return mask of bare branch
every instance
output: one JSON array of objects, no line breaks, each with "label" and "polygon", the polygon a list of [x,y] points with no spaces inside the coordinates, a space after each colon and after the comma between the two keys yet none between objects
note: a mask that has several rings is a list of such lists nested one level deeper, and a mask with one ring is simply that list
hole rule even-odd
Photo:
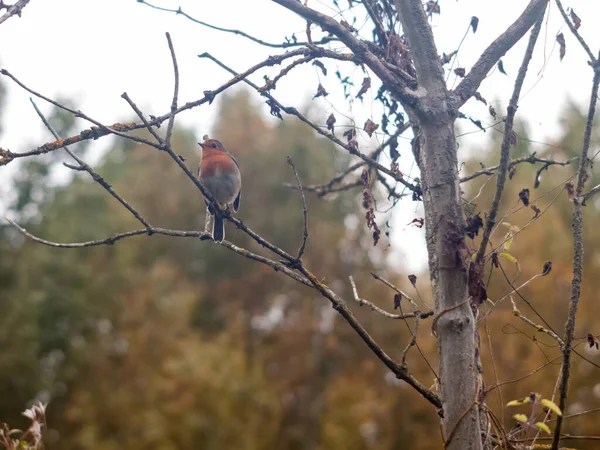
[{"label": "bare branch", "polygon": [[[570,164],[575,160],[579,158],[577,157],[571,158],[563,162],[545,158],[540,158],[536,157],[536,151],[529,156],[518,158],[511,160],[508,166],[514,166],[523,163],[531,163],[529,164],[543,163],[545,169],[553,165],[565,166]],[[495,165],[490,167],[484,168],[464,177],[460,178],[461,183],[469,181],[483,175],[493,175],[499,169],[500,165]]]},{"label": "bare branch", "polygon": [[308,230],[307,207],[306,200],[303,188],[298,174],[292,159],[289,155],[286,160],[292,169],[297,182],[298,189],[301,195],[303,211],[303,235],[301,244],[298,251],[297,260],[301,260],[305,250],[307,242],[308,236]]},{"label": "bare branch", "polygon": [[417,97],[416,93],[407,87],[406,82],[394,75],[393,71],[378,57],[371,52],[367,43],[353,35],[351,31],[346,28],[340,23],[330,17],[310,8],[295,0],[272,0],[276,3],[312,22],[334,35],[338,38],[353,52],[355,56],[363,62],[380,78],[384,85],[400,99],[408,105],[416,105]]},{"label": "bare branch", "polygon": [[564,343],[562,339],[553,331],[546,328],[534,322],[530,319],[524,316],[516,306],[514,300],[511,295],[511,301],[513,308],[513,315],[517,317],[526,323],[534,328],[539,332],[547,334],[555,340],[556,340],[558,344],[562,346]]},{"label": "bare branch", "polygon": [[0,24],[1,24],[11,17],[15,15],[21,17],[21,12],[24,7],[28,4],[30,0],[18,0],[17,2],[7,8],[7,10],[0,18]]},{"label": "bare branch", "polygon": [[165,140],[165,146],[170,148],[172,132],[174,124],[175,116],[177,112],[177,107],[179,88],[179,73],[178,66],[174,49],[171,38],[169,33],[167,31],[166,36],[171,56],[173,65],[174,77],[174,91],[173,98],[171,106],[171,110],[168,122]]},{"label": "bare branch", "polygon": [[[333,134],[325,131],[302,114],[294,107],[286,107],[277,100],[268,92],[261,92],[261,94],[270,100],[272,109],[275,105],[277,112],[282,111],[289,115],[295,116],[314,130],[319,134],[329,139],[346,150],[351,154],[360,158],[368,164],[373,167],[388,175],[405,186],[412,191],[418,190],[418,187],[404,180],[402,176],[392,170],[387,168],[368,156],[357,150],[357,148],[349,144],[343,142]],[[198,56],[206,58],[211,60],[221,67],[237,77],[239,76],[235,71],[213,56],[208,53],[204,53]],[[249,80],[243,79],[244,82],[259,92],[259,87]]]},{"label": "bare branch", "polygon": [[385,317],[396,320],[400,319],[400,320],[412,318],[419,318],[424,319],[433,316],[433,311],[423,313],[418,311],[413,313],[400,314],[396,314],[390,313],[384,310],[373,303],[363,298],[359,297],[357,289],[354,281],[352,276],[350,276],[349,279],[353,290],[354,298],[360,306],[368,306],[372,310],[380,314]]},{"label": "bare branch", "polygon": [[572,33],[580,43],[582,47],[587,54],[590,59],[590,63],[594,66],[598,64],[598,62],[594,55],[585,41],[579,33],[577,29],[569,18],[560,0],[554,0],[559,10],[562,17]]},{"label": "bare branch", "polygon": [[532,0],[520,17],[485,50],[471,69],[454,91],[457,96],[457,103],[456,107],[459,108],[474,94],[489,71],[509,49],[513,47],[541,16],[545,10],[548,0]]},{"label": "bare branch", "polygon": [[501,146],[501,154],[496,189],[495,193],[486,218],[483,234],[477,253],[475,263],[482,264],[488,242],[493,228],[496,222],[496,217],[504,189],[508,169],[509,165],[511,141],[513,140],[513,126],[521,91],[537,40],[543,19],[543,12],[532,29],[529,40],[514,86],[513,92],[507,108],[503,138]]},{"label": "bare branch", "polygon": [[[217,26],[199,20],[186,13],[179,7],[176,9],[172,9],[161,7],[151,4],[144,0],[137,0],[138,2],[146,5],[154,9],[167,12],[171,12],[185,17],[191,21],[214,30],[241,36],[254,42],[267,47],[278,48],[285,48],[302,46],[306,46],[309,42],[303,42],[290,40],[290,42],[285,42],[280,44],[270,43],[258,38],[252,36],[242,31],[234,29],[230,29]],[[317,45],[335,41],[335,39],[330,37],[325,37],[320,40],[313,43]]]},{"label": "bare branch", "polygon": [[[67,167],[77,170],[85,171],[112,196],[117,200],[140,222],[145,226],[148,234],[151,234],[151,227],[148,222],[144,219],[138,211],[134,208],[124,199],[98,174],[86,163],[76,155],[65,145],[62,146],[68,154],[78,163],[78,166],[67,165]],[[36,112],[46,127],[56,139],[60,139],[59,135],[40,110],[32,98],[29,98]]]},{"label": "bare branch", "polygon": [[[561,411],[565,410],[570,374],[571,347],[575,331],[575,321],[580,297],[583,274],[583,229],[582,194],[589,164],[588,155],[598,95],[600,80],[600,65],[595,65],[594,70],[594,75],[583,145],[580,160],[574,199],[573,226],[573,244],[574,248],[573,259],[573,268],[572,289],[567,320],[565,326],[565,333],[561,377],[559,391],[559,407]],[[554,450],[558,449],[559,442],[561,438],[562,418],[558,417],[554,433],[554,438],[552,444]]]}]

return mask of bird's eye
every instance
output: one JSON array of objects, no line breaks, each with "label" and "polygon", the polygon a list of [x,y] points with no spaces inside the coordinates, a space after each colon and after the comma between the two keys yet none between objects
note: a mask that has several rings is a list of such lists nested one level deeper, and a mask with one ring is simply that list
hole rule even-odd
[{"label": "bird's eye", "polygon": [[211,146],[213,147],[211,148],[217,148],[217,146],[214,142]]}]

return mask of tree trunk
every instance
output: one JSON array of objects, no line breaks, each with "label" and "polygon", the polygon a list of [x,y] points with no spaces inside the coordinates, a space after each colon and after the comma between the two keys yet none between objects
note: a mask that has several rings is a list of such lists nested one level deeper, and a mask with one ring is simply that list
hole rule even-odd
[{"label": "tree trunk", "polygon": [[477,373],[475,361],[475,320],[468,297],[467,277],[469,260],[464,235],[464,217],[461,206],[454,124],[455,117],[447,106],[448,95],[432,95],[423,101],[431,105],[430,113],[417,119],[419,124],[415,129],[414,151],[421,170],[428,256],[431,281],[435,299],[436,319],[435,329],[439,343],[441,393],[443,404],[445,438],[448,442],[448,449],[478,450],[482,448],[478,408],[474,404],[478,390]]}]

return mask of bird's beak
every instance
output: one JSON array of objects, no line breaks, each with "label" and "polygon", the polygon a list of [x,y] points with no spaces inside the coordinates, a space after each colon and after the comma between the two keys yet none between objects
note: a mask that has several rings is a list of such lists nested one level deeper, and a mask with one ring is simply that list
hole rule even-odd
[{"label": "bird's beak", "polygon": [[199,144],[201,148],[205,148],[204,147],[203,143],[198,142],[198,146]]}]

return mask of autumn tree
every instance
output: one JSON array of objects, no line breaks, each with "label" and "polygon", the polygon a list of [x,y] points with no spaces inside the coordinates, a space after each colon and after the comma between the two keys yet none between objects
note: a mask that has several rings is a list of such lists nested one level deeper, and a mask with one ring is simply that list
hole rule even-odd
[{"label": "autumn tree", "polygon": [[[298,168],[313,165],[308,157],[288,158],[303,224],[297,250],[282,247],[281,228],[257,233],[241,217],[222,211],[227,220],[261,248],[250,249],[225,241],[222,247],[273,269],[324,296],[380,361],[398,378],[414,388],[440,415],[444,448],[455,449],[513,448],[524,445],[504,428],[486,405],[487,394],[478,325],[488,298],[488,275],[502,268],[500,257],[512,262],[519,260],[501,248],[527,227],[509,227],[507,235],[499,236],[505,220],[499,213],[507,182],[521,163],[541,165],[543,171],[554,165],[567,165],[574,161],[540,158],[533,154],[512,159],[511,151],[520,142],[514,124],[521,92],[550,1],[531,0],[522,11],[515,12],[515,21],[489,45],[473,65],[452,70],[459,80],[454,88],[446,80],[458,52],[440,54],[429,19],[442,13],[439,2],[414,0],[351,0],[346,11],[334,0],[327,14],[295,0],[273,0],[305,21],[304,41],[290,35],[283,43],[269,43],[238,30],[216,28],[282,51],[238,74],[218,57],[207,53],[199,54],[234,76],[218,88],[205,92],[202,98],[181,105],[176,47],[167,33],[175,80],[171,110],[160,117],[147,116],[125,92],[122,96],[138,117],[140,122],[106,125],[75,108],[49,98],[23,82],[21,76],[4,69],[0,72],[29,93],[95,125],[91,128],[66,138],[53,130],[56,140],[22,153],[1,149],[2,164],[55,151],[81,142],[110,135],[155,148],[170,159],[210,202],[214,201],[172,141],[175,119],[179,113],[214,101],[218,94],[244,81],[264,99],[274,117],[293,116],[355,158],[357,162],[323,184],[307,185]],[[351,294],[344,295],[325,281],[308,256],[317,231],[309,233],[310,211],[306,197],[312,190],[319,196],[360,186],[365,217],[375,247],[382,241],[382,224],[378,222],[377,198],[382,189],[392,201],[408,193],[415,202],[422,202],[424,217],[414,223],[425,227],[431,293],[434,301],[430,312],[426,301],[419,299],[416,276],[409,279],[417,294],[409,294],[375,273],[375,281],[384,283],[396,294],[394,306],[410,305],[409,311],[393,314],[360,297],[360,287],[350,278]],[[566,405],[576,333],[575,320],[581,292],[583,269],[583,209],[599,189],[587,185],[593,155],[589,154],[600,76],[598,58],[579,33],[582,21],[572,9],[569,16],[559,0],[554,1],[573,37],[584,48],[593,76],[591,98],[585,124],[576,175],[563,184],[573,207],[573,277],[564,333],[557,333],[541,315],[531,318],[516,310],[525,323],[553,338],[560,348],[561,372],[558,381],[558,405],[535,393],[515,404],[532,404],[534,408],[550,408],[544,418],[517,416],[522,428],[547,431],[550,412],[557,414],[552,448],[559,448],[563,416]],[[505,72],[500,59],[529,32],[528,42],[503,121],[499,163],[461,175],[455,126],[458,119],[466,117],[461,108],[472,98],[487,104],[479,89],[492,68]],[[275,95],[275,88],[294,68],[311,62],[326,74],[328,62],[359,67],[365,75],[355,91],[352,79],[338,69],[338,81],[347,96],[360,98],[373,89],[383,112],[380,122],[370,117],[361,127],[349,126],[340,137],[340,118],[331,113],[323,126],[295,107],[282,104]],[[139,229],[77,243],[59,243],[31,234],[12,220],[11,224],[26,236],[50,247],[82,248],[115,244],[135,236],[195,237],[209,242],[211,233],[163,228],[127,200],[126,187],[118,192],[78,155],[67,149],[75,163],[66,167],[89,174],[143,226]],[[389,318],[412,320],[411,336],[398,360],[392,358],[359,321],[347,305],[348,298],[369,307]],[[433,387],[416,378],[407,362],[407,353],[418,347],[417,328],[426,319],[436,337],[439,362]],[[489,204],[472,212],[463,198],[461,184],[485,176],[495,177],[495,189]],[[403,175],[398,166],[398,140],[405,132],[410,136],[412,153],[420,176]],[[526,187],[518,192],[520,204],[533,214],[532,223],[542,219],[544,214]],[[361,129],[370,137],[381,128],[386,138],[368,153],[357,131]],[[365,19],[373,33],[364,37],[354,22],[338,18],[348,13]],[[285,63],[281,71],[270,72],[261,86],[250,80],[254,74]],[[561,58],[566,53],[566,38],[562,33],[556,36]],[[314,98],[327,97],[328,91],[319,83]],[[479,28],[477,16],[468,19],[472,34]],[[551,261],[538,271],[541,277],[553,270]],[[518,287],[504,277],[512,292],[521,297]],[[206,25],[178,9],[172,11]],[[147,136],[133,132],[145,128]],[[495,116],[499,114],[491,107],[488,114]],[[478,119],[470,118],[475,125],[482,126]],[[588,343],[596,345],[593,333]],[[165,132],[156,129],[165,123]]]}]

